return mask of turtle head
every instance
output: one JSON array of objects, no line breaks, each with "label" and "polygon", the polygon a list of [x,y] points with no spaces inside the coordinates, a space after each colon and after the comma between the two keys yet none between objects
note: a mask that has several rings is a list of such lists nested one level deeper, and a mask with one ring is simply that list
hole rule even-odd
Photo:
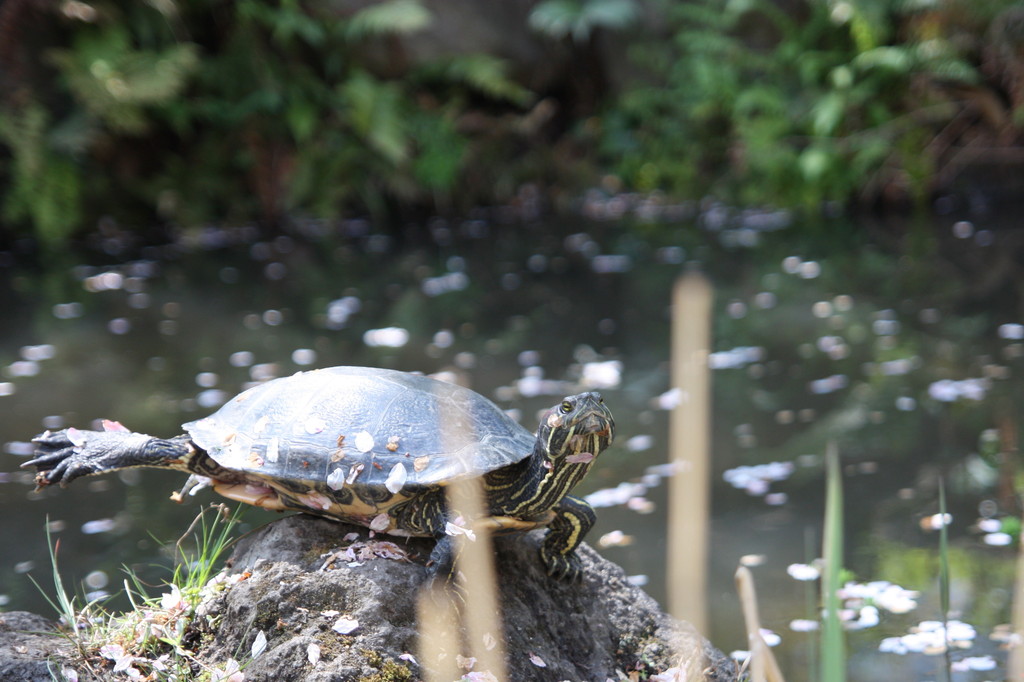
[{"label": "turtle head", "polygon": [[[542,415],[532,456],[522,462],[523,467],[507,467],[491,473],[495,507],[503,514],[519,518],[532,518],[558,506],[574,486],[585,476],[594,460],[612,441],[614,434],[614,421],[610,411],[597,392],[587,392],[565,398]],[[581,500],[578,505],[587,506]]]},{"label": "turtle head", "polygon": [[610,411],[598,392],[587,392],[567,397],[547,411],[542,418],[538,433],[538,442],[544,446],[548,460],[553,464],[588,464],[613,441],[614,433],[614,421]]}]

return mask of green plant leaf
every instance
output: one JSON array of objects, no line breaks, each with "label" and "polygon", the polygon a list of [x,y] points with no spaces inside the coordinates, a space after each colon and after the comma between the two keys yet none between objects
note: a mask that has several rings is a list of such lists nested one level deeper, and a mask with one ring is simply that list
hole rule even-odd
[{"label": "green plant leaf", "polygon": [[843,565],[843,503],[842,476],[838,448],[835,442],[829,442],[826,454],[826,493],[823,548],[824,570],[822,574],[822,586],[824,615],[821,645],[821,682],[846,682],[846,649],[843,629],[839,613],[841,605],[838,593]]},{"label": "green plant leaf", "polygon": [[398,165],[408,157],[408,147],[400,109],[400,93],[395,85],[379,81],[366,72],[357,72],[343,84],[341,89],[347,108],[347,118],[355,132],[365,140],[368,145],[379,153],[393,165]]},{"label": "green plant leaf", "polygon": [[178,44],[163,50],[152,51],[133,49],[124,29],[116,26],[94,35],[85,33],[76,38],[72,49],[51,51],[49,59],[62,73],[73,95],[79,104],[115,131],[136,134],[144,132],[150,125],[150,115],[143,107],[162,104],[177,97],[199,64],[198,47],[190,43]]},{"label": "green plant leaf", "polygon": [[529,26],[538,32],[553,38],[560,39],[570,37],[577,41],[585,41],[595,28],[619,29],[624,28],[634,21],[639,12],[638,8],[634,0],[557,0],[545,0],[532,10],[529,17]]},{"label": "green plant leaf", "polygon": [[529,23],[530,27],[542,34],[555,38],[563,38],[572,34],[574,27],[582,12],[581,3],[577,0],[546,0],[536,6],[529,15]]},{"label": "green plant leaf", "polygon": [[304,142],[310,139],[317,126],[320,111],[316,106],[305,100],[296,100],[289,103],[285,111],[285,115],[290,131],[297,142]]},{"label": "green plant leaf", "polygon": [[825,137],[834,135],[842,123],[846,109],[846,96],[839,92],[830,92],[825,95],[813,106],[811,114],[811,129],[815,135]]},{"label": "green plant leaf", "polygon": [[355,39],[373,36],[411,33],[425,29],[432,21],[432,13],[417,0],[390,0],[388,1],[370,5],[362,9],[352,16],[346,29],[349,37]]},{"label": "green plant leaf", "polygon": [[804,150],[799,157],[799,164],[802,175],[808,182],[815,182],[821,180],[832,165],[832,155],[820,146],[812,146]]},{"label": "green plant leaf", "polygon": [[897,73],[909,73],[918,63],[913,49],[903,46],[881,46],[862,52],[854,58],[852,64],[860,70],[887,69]]},{"label": "green plant leaf", "polygon": [[455,57],[444,66],[443,73],[447,80],[462,83],[477,91],[494,99],[509,101],[519,105],[526,105],[533,96],[531,92],[508,77],[508,63],[504,60],[489,54],[469,54]]},{"label": "green plant leaf", "polygon": [[431,117],[423,120],[416,130],[416,138],[420,141],[421,149],[413,164],[413,173],[419,183],[434,191],[448,192],[453,189],[461,169],[467,141],[455,129],[453,124],[447,118]]}]

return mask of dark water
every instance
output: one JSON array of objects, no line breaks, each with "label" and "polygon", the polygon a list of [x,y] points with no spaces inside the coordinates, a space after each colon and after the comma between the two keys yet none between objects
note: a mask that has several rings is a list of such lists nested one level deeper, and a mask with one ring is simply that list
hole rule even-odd
[{"label": "dark water", "polygon": [[[156,585],[166,574],[168,551],[211,494],[178,506],[167,499],[184,478],[169,471],[132,471],[36,493],[17,465],[36,432],[109,418],[151,435],[177,435],[180,424],[212,411],[248,383],[319,366],[350,364],[454,374],[534,427],[536,413],[581,386],[600,389],[618,420],[618,444],[602,457],[580,492],[608,501],[607,489],[633,481],[628,503],[602,507],[590,542],[620,530],[628,541],[605,537],[604,555],[619,563],[658,599],[664,599],[666,485],[658,468],[667,457],[669,291],[685,266],[698,264],[715,285],[713,443],[714,473],[709,636],[724,651],[747,648],[731,577],[741,557],[754,556],[764,624],[782,636],[780,654],[789,679],[806,679],[815,635],[790,631],[790,620],[814,616],[813,585],[791,579],[786,569],[820,554],[824,445],[834,439],[842,451],[846,485],[847,564],[858,581],[886,580],[920,592],[917,609],[903,615],[881,610],[880,625],[849,633],[852,679],[920,679],[933,675],[940,658],[876,652],[882,638],[904,634],[919,621],[938,618],[936,537],[921,521],[937,513],[937,480],[946,480],[953,519],[954,609],[979,632],[973,647],[956,656],[989,654],[988,632],[1009,618],[1014,549],[990,544],[976,524],[1016,532],[1018,513],[1012,487],[1024,336],[1017,254],[1023,235],[995,219],[952,215],[925,224],[889,226],[838,220],[797,223],[786,214],[651,205],[617,200],[587,207],[604,220],[525,222],[502,214],[460,223],[435,222],[395,237],[359,222],[304,226],[303,233],[262,242],[248,229],[194,231],[172,246],[140,248],[116,234],[44,270],[24,266],[15,253],[1,260],[0,442],[4,443],[0,481],[0,597],[6,609],[50,610],[28,576],[50,587],[46,526],[48,520],[67,582],[117,593],[127,566]],[[245,529],[267,523],[275,514],[254,509],[245,514]]]}]

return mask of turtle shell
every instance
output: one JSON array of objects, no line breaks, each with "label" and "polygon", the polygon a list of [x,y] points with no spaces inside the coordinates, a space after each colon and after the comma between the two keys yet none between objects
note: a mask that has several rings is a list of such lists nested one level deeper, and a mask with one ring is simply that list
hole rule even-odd
[{"label": "turtle shell", "polygon": [[262,384],[237,395],[211,416],[183,425],[193,441],[222,466],[263,480],[282,482],[313,482],[336,489],[355,483],[393,493],[404,487],[409,492],[462,477],[486,473],[527,458],[533,450],[536,437],[482,395],[460,386],[419,375],[377,368],[335,367],[299,373]]}]

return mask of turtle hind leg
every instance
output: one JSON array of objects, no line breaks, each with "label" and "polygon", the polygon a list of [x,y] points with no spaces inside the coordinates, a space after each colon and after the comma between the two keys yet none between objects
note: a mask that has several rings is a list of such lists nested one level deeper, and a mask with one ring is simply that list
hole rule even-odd
[{"label": "turtle hind leg", "polygon": [[436,544],[430,554],[427,564],[427,581],[432,584],[439,580],[443,582],[451,582],[455,574],[455,555],[452,536],[445,534],[436,537]]},{"label": "turtle hind leg", "polygon": [[582,568],[580,560],[575,551],[585,535],[595,523],[596,516],[592,507],[582,499],[572,496],[565,496],[555,509],[555,518],[551,523],[540,548],[540,555],[548,574],[557,579],[573,582],[580,580],[582,576]]},{"label": "turtle hind leg", "polygon": [[39,487],[57,483],[63,486],[80,477],[138,466],[165,467],[187,470],[187,461],[195,451],[187,437],[183,436],[169,440],[157,439],[147,435],[123,431],[88,431],[72,429],[65,429],[57,432],[45,432],[32,440],[36,447],[33,459],[23,463],[22,467],[34,466],[37,470],[36,482]]},{"label": "turtle hind leg", "polygon": [[439,577],[442,582],[450,582],[454,573],[455,549],[452,537],[445,531],[449,516],[445,491],[441,488],[424,492],[400,503],[389,511],[395,522],[397,528],[416,536],[433,537],[436,542],[427,562],[427,582],[434,585]]}]

